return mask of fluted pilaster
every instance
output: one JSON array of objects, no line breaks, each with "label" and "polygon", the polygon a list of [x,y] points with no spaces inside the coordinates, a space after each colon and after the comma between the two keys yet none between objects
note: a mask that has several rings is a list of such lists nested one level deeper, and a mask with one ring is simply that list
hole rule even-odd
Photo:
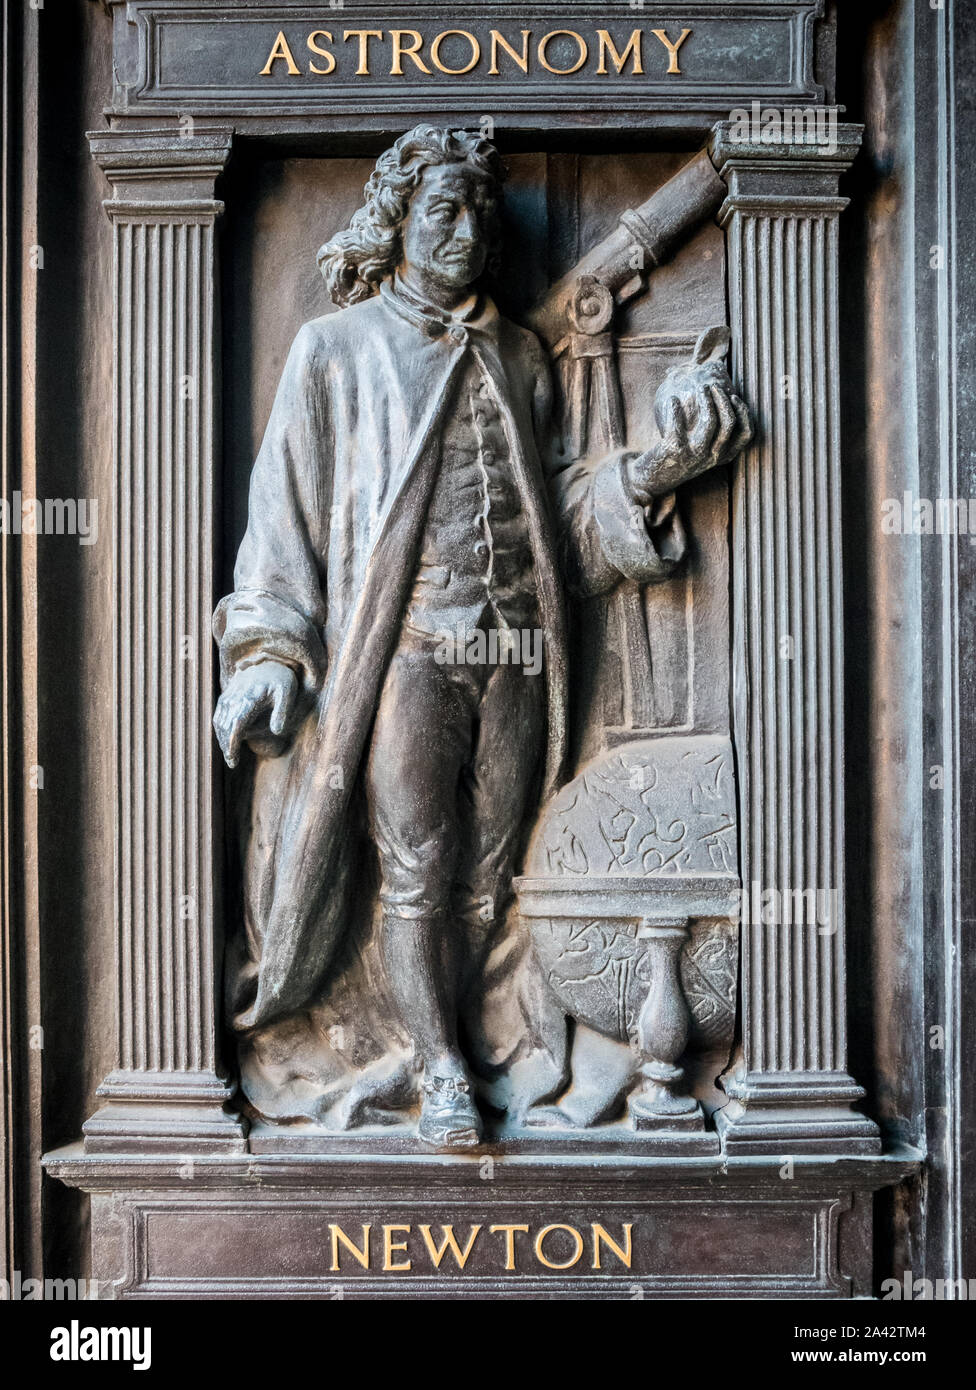
[{"label": "fluted pilaster", "polygon": [[857,153],[861,128],[840,125],[834,145],[737,142],[729,123],[721,123],[713,138],[713,158],[730,191],[719,217],[727,232],[734,377],[757,417],[757,439],[738,463],[733,492],[733,719],[739,771],[743,897],[741,928],[742,1036],[740,1055],[723,1081],[732,1101],[718,1117],[728,1147],[750,1152],[861,1151],[878,1148],[877,1129],[853,1108],[864,1094],[847,1073],[845,944],[843,736],[843,627],[838,379],[838,218],[847,201],[838,196],[838,179]]},{"label": "fluted pilaster", "polygon": [[115,580],[117,1040],[117,1065],[98,1090],[107,1103],[84,1126],[88,1149],[243,1147],[241,1123],[224,1108],[232,1093],[218,1062],[217,991],[219,937],[214,899],[214,801],[210,720],[214,697],[209,619],[212,602],[213,508],[215,455],[215,221],[223,206],[212,196],[231,145],[227,131],[98,133],[90,137],[95,157],[112,181],[114,196],[105,203],[115,235]]}]

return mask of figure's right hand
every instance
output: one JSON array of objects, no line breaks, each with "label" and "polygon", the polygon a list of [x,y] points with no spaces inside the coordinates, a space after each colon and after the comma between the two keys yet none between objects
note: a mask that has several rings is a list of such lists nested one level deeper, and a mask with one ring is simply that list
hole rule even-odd
[{"label": "figure's right hand", "polygon": [[237,671],[220,696],[213,719],[216,736],[228,766],[233,769],[238,763],[242,743],[262,716],[270,709],[269,729],[272,736],[279,737],[284,734],[295,707],[298,691],[298,683],[294,670],[281,663],[269,659]]}]

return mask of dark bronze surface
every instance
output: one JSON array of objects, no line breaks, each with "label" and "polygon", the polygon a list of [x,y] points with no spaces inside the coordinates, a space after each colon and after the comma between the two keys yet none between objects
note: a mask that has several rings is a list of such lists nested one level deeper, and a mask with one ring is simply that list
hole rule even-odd
[{"label": "dark bronze surface", "polygon": [[[877,1294],[885,1277],[971,1274],[971,1069],[967,1069],[967,621],[972,556],[966,539],[883,535],[877,519],[887,498],[971,495],[964,402],[972,342],[966,326],[966,14],[889,0],[850,6],[704,1],[687,20],[671,5],[539,7],[527,12],[528,73],[507,58],[489,78],[491,28],[520,43],[509,6],[268,6],[71,0],[57,12],[8,6],[5,36],[5,491],[100,498],[100,543],[3,535],[2,955],[4,1242],[9,1266],[33,1276],[93,1270],[116,1297],[838,1297]],[[507,471],[529,438],[542,456],[579,456],[592,483],[617,450],[641,458],[660,438],[653,398],[669,373],[731,341],[727,370],[757,427],[748,451],[653,501],[654,582],[618,548],[604,557],[623,579],[586,596],[588,566],[554,546],[566,621],[566,744],[558,790],[538,795],[551,716],[526,711],[520,667],[467,664],[445,688],[394,680],[410,653],[370,663],[364,757],[377,740],[389,781],[356,762],[345,785],[359,807],[344,929],[308,939],[333,951],[320,970],[299,950],[313,1002],[269,1024],[259,1086],[247,987],[244,898],[255,882],[254,790],[311,723],[322,685],[297,690],[292,721],[225,772],[209,726],[219,687],[207,624],[248,524],[248,481],[294,338],[308,320],[356,318],[331,303],[314,254],[348,227],[378,156],[418,122],[478,134],[507,162],[500,260],[487,288],[503,324],[533,328],[548,355],[555,427],[506,430],[523,351],[500,352],[498,419],[485,421],[461,377],[437,427],[458,491],[436,469],[398,619],[467,614],[484,556],[464,548],[464,494],[472,479],[497,491],[499,581],[518,630],[541,626],[519,578],[527,506]],[[420,1014],[410,968],[385,981],[378,828],[403,810],[396,763],[417,771],[395,692],[406,689],[469,785],[483,708],[526,736],[517,760],[506,736],[486,815],[449,826],[443,843],[468,846],[478,825],[500,846],[517,820],[520,850],[476,900],[498,919],[515,873],[520,918],[464,931],[474,975],[458,1046],[422,1140],[416,1043],[454,1009],[432,970],[437,1007]],[[803,106],[827,116],[838,99],[832,152],[734,134],[733,108]],[[455,78],[432,62],[433,38],[455,26],[478,36],[481,65]],[[540,64],[538,40],[552,28],[577,32],[589,47],[580,71],[560,77]],[[824,922],[795,934],[764,890],[824,891]],[[646,71],[596,72],[599,27],[618,47],[639,28]],[[595,1224],[617,1240],[633,1224],[633,1263],[592,1270]],[[321,857],[286,867],[270,847],[264,889],[324,872]],[[307,32],[332,29],[337,74],[312,74]],[[417,31],[429,77],[409,59],[392,75],[393,29]],[[342,1246],[342,1269],[331,1269],[334,1226],[359,1245],[371,1225],[369,1272]],[[280,28],[302,71],[259,73]],[[382,29],[362,77],[343,29]],[[449,1248],[436,1268],[434,1245],[481,1227],[464,1271]],[[398,879],[396,850],[384,862],[389,903],[418,886]],[[483,857],[451,870],[452,911]],[[675,75],[655,28],[684,41]],[[384,368],[364,340],[351,353],[376,377]],[[447,66],[465,61],[463,36],[438,49]],[[503,1227],[524,1225],[510,1271]],[[447,568],[452,576],[431,608],[422,593]],[[440,1152],[445,1127],[478,1147]],[[569,65],[574,38],[544,50]],[[315,884],[290,904],[322,906]]]}]

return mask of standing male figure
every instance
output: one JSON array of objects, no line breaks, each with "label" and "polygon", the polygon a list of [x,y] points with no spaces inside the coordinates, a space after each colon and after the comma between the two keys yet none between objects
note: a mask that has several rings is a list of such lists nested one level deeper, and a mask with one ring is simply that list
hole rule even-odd
[{"label": "standing male figure", "polygon": [[[689,429],[680,402],[673,403],[664,440],[644,455],[622,451],[599,461],[559,458],[550,437],[551,392],[547,360],[536,337],[501,317],[480,284],[497,252],[501,165],[494,147],[476,134],[421,125],[381,156],[350,227],[322,249],[319,262],[340,312],[305,324],[292,347],[252,477],[248,526],[235,567],[235,590],[215,612],[223,688],[214,723],[227,762],[234,767],[246,740],[258,756],[245,897],[249,955],[237,1025],[253,1031],[307,1007],[322,989],[348,922],[360,806],[379,867],[380,936],[388,986],[424,1077],[419,1136],[433,1146],[476,1144],[482,1131],[458,1037],[458,1007],[477,982],[492,932],[504,916],[522,833],[535,799],[556,789],[566,751],[567,681],[562,586],[587,594],[608,592],[625,576],[642,584],[668,577],[682,553],[669,496],[675,483],[734,457],[751,436],[746,407],[713,377],[697,391]],[[542,674],[532,676],[519,664],[445,663],[443,635],[461,630],[542,632]]]}]

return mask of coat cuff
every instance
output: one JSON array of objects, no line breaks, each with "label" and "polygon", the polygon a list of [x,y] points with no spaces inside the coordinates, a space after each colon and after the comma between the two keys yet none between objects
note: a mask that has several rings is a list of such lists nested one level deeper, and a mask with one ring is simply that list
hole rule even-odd
[{"label": "coat cuff", "polygon": [[221,687],[225,686],[237,670],[264,660],[274,660],[292,667],[299,677],[304,695],[314,696],[320,688],[326,667],[326,651],[317,630],[305,617],[289,604],[267,591],[245,590],[232,593],[219,603],[213,616],[213,634],[219,644]]},{"label": "coat cuff", "polygon": [[645,584],[668,577],[685,554],[686,540],[683,527],[674,504],[674,495],[659,499],[649,513],[631,499],[626,478],[626,465],[631,453],[623,452],[610,458],[598,471],[593,483],[593,506],[604,556],[623,576],[639,584]]}]

